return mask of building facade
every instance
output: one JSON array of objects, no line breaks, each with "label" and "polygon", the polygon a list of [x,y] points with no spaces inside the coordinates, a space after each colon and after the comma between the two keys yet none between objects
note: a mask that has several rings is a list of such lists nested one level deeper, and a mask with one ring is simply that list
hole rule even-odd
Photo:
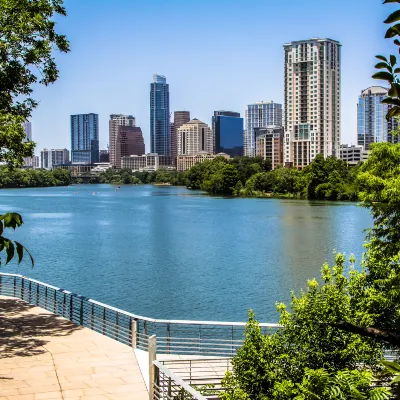
[{"label": "building facade", "polygon": [[243,156],[244,152],[244,141],[243,118],[240,117],[240,113],[229,111],[215,111],[212,120],[213,142],[213,153],[220,153],[222,152],[228,154],[232,157],[237,156]]},{"label": "building facade", "polygon": [[205,123],[195,118],[187,123],[182,125],[177,131],[177,149],[178,155],[187,155],[196,154],[200,152],[204,152],[208,153],[213,154],[213,136],[212,131],[209,126]]},{"label": "building facade", "polygon": [[347,162],[348,164],[353,165],[357,164],[363,160],[364,150],[363,146],[357,145],[358,146],[352,145],[342,144],[344,145],[340,145],[340,159]]},{"label": "building facade", "polygon": [[148,153],[150,154],[141,155],[141,156],[134,155],[122,157],[122,168],[130,169],[133,171],[156,171],[159,169],[164,169],[171,170],[175,169],[174,162],[174,158],[171,156],[160,156],[157,154]]},{"label": "building facade", "polygon": [[391,131],[397,127],[397,121],[393,118],[388,121],[385,116],[392,106],[381,102],[388,96],[388,89],[380,86],[373,86],[362,91],[359,97],[357,107],[357,142],[359,146],[363,146],[365,150],[369,150],[372,143],[387,142],[398,142],[398,137],[391,134]]},{"label": "building facade", "polygon": [[229,155],[224,153],[214,154],[209,153],[205,152],[201,152],[197,154],[187,155],[178,155],[177,158],[177,170],[180,171],[184,171],[189,169],[193,167],[196,163],[201,163],[208,160],[212,160],[217,157],[221,156],[226,158],[229,159],[230,157]]},{"label": "building facade", "polygon": [[68,149],[47,149],[45,148],[41,150],[40,154],[41,168],[48,169],[50,170],[59,165],[64,165],[70,163],[70,157]]},{"label": "building facade", "polygon": [[120,125],[118,129],[115,148],[115,163],[113,167],[118,169],[122,167],[121,159],[126,156],[135,155],[143,155],[145,152],[145,146],[143,137],[142,132],[140,127],[128,126],[124,126]]},{"label": "building facade", "polygon": [[102,163],[110,163],[110,151],[108,150],[100,150],[99,153],[99,162]]},{"label": "building facade", "polygon": [[244,141],[244,155],[254,157],[255,155],[254,128],[261,128],[274,125],[277,126],[282,126],[282,105],[278,103],[274,103],[273,101],[263,101],[248,105],[245,112],[246,126]]},{"label": "building facade", "polygon": [[154,74],[150,90],[150,141],[151,153],[156,153],[160,155],[170,155],[170,123],[169,100],[169,86],[166,82],[166,78],[160,75]]},{"label": "building facade", "polygon": [[341,46],[337,40],[314,38],[307,40],[290,42],[284,45],[284,61],[285,69],[284,73],[285,139],[285,163],[301,168],[306,166],[319,154],[326,156],[339,156],[340,137],[340,118]]},{"label": "building facade", "polygon": [[40,167],[39,157],[35,155],[32,157],[26,157],[22,160],[24,160],[23,168],[31,168],[36,169]]},{"label": "building facade", "polygon": [[188,111],[175,111],[174,114],[174,121],[171,125],[170,134],[171,151],[170,152],[171,156],[176,158],[178,154],[177,135],[177,130],[184,124],[189,122],[190,120],[190,112]]},{"label": "building facade", "polygon": [[24,141],[32,141],[32,125],[30,121],[27,121],[23,123],[24,133],[25,131],[25,137],[26,137]]},{"label": "building facade", "polygon": [[89,114],[85,114],[71,115],[71,160],[73,164],[92,164],[99,161],[99,121],[98,114],[91,113]]},{"label": "building facade", "polygon": [[135,117],[131,115],[115,114],[111,114],[109,122],[109,152],[110,150],[109,162],[116,168],[116,145],[118,130],[118,126],[126,126],[135,127],[136,125]]},{"label": "building facade", "polygon": [[256,156],[262,157],[265,161],[267,159],[271,160],[272,169],[274,169],[279,165],[284,165],[284,131],[283,127],[279,126],[272,126],[265,128],[256,128],[255,131]]}]

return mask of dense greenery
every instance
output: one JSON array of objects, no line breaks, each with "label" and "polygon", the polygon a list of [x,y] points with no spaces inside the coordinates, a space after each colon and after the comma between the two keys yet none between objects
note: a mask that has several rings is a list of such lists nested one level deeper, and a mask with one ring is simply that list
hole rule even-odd
[{"label": "dense greenery", "polygon": [[0,188],[12,188],[35,187],[62,186],[66,186],[72,183],[71,173],[69,171],[61,169],[55,169],[51,171],[40,169],[36,170],[32,169],[10,169],[6,166],[2,166],[0,169]]},{"label": "dense greenery", "polygon": [[[0,0],[0,156],[0,161],[5,162],[10,170],[2,176],[4,182],[8,182],[4,186],[22,183],[31,186],[37,183],[37,174],[20,179],[20,171],[13,176],[10,171],[15,167],[23,165],[23,158],[32,156],[35,144],[31,142],[25,142],[25,133],[22,125],[30,116],[33,109],[37,106],[37,102],[31,98],[33,87],[37,83],[47,85],[56,81],[58,77],[58,71],[53,55],[54,50],[65,52],[69,51],[69,44],[65,37],[56,33],[54,17],[58,15],[66,15],[62,0]],[[3,232],[5,228],[15,229],[23,224],[23,218],[18,213],[7,213],[0,216],[0,252],[6,251],[6,263],[12,260],[16,252],[20,263],[26,250],[21,244],[4,237]],[[53,179],[55,183],[66,178],[59,176]]]}]

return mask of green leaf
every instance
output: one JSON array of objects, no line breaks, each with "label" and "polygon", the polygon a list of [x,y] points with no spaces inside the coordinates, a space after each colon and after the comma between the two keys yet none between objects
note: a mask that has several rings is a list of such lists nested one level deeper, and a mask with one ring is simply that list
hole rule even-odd
[{"label": "green leaf", "polygon": [[387,58],[381,55],[376,55],[378,56],[374,56],[378,59],[384,61],[387,63],[388,62]]},{"label": "green leaf", "polygon": [[395,75],[396,74],[400,73],[400,68],[396,68],[394,71]]},{"label": "green leaf", "polygon": [[[397,100],[399,99],[395,99],[400,97],[400,84],[396,83],[392,83],[388,93],[390,99],[391,98],[395,98],[392,100]],[[400,105],[400,104],[399,104],[396,102],[397,105]],[[388,103],[386,104],[390,104],[392,103]]]},{"label": "green leaf", "polygon": [[389,82],[393,82],[394,79],[392,75],[388,72],[381,71],[376,73],[371,77],[374,79],[384,80]]},{"label": "green leaf", "polygon": [[0,220],[4,220],[4,227],[7,228],[11,228],[16,229],[16,227],[20,227],[23,223],[23,221],[21,215],[17,213],[10,212],[0,216]]},{"label": "green leaf", "polygon": [[24,248],[24,246],[20,244],[21,243],[15,241],[16,249],[18,257],[18,264],[20,264],[23,258]]},{"label": "green leaf", "polygon": [[397,61],[395,56],[394,55],[390,55],[390,63],[392,67],[395,66]]},{"label": "green leaf", "polygon": [[377,63],[375,66],[376,69],[384,69],[384,68],[388,69],[388,65],[384,62],[379,62],[381,63]]},{"label": "green leaf", "polygon": [[400,365],[395,361],[389,361],[383,360],[382,363],[386,368],[388,371],[394,374],[400,374]]},{"label": "green leaf", "polygon": [[385,35],[385,38],[391,38],[400,35],[400,24],[396,24],[388,29]]},{"label": "green leaf", "polygon": [[383,3],[383,4],[394,3],[400,3],[400,0],[384,0]]},{"label": "green leaf", "polygon": [[384,23],[389,24],[400,20],[400,10],[398,10],[389,15],[389,16],[384,22]]},{"label": "green leaf", "polygon": [[400,116],[400,108],[399,106],[395,106],[389,110],[386,116],[386,119],[389,120],[394,117],[396,116]]},{"label": "green leaf", "polygon": [[15,251],[14,245],[11,240],[6,239],[5,244],[7,258],[6,256],[6,264],[7,264],[13,259]]}]

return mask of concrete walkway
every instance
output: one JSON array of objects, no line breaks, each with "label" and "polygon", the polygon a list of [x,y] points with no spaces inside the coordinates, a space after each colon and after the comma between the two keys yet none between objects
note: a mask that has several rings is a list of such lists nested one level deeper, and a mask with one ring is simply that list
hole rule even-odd
[{"label": "concrete walkway", "polygon": [[148,399],[148,393],[133,350],[126,346],[38,307],[29,304],[19,299],[0,296],[0,400],[82,399],[89,400],[109,399],[114,400],[130,399],[141,400]]}]

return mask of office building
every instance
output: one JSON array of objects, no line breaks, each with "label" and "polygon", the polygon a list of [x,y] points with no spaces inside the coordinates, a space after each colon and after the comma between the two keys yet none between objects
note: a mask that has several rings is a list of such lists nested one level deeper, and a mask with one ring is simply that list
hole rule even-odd
[{"label": "office building", "polygon": [[135,117],[131,115],[115,114],[111,114],[109,122],[109,149],[110,153],[109,160],[113,167],[116,167],[116,145],[118,129],[119,126],[126,126],[135,127],[136,125]]},{"label": "office building", "polygon": [[110,163],[110,151],[108,150],[100,150],[99,153],[99,162],[102,163]]},{"label": "office building", "polygon": [[339,156],[340,136],[340,90],[341,74],[340,70],[341,60],[341,46],[339,42],[329,39],[314,38],[309,40],[295,41],[284,45],[284,95],[285,117],[284,123],[285,131],[285,163],[292,165],[297,168],[302,168],[306,166],[314,159],[317,154],[321,154],[325,157],[330,156]]},{"label": "office building", "polygon": [[274,125],[277,126],[282,126],[282,105],[271,101],[262,101],[248,105],[246,111],[245,111],[246,127],[244,142],[244,154],[247,156],[255,156],[254,128],[261,128]]},{"label": "office building", "polygon": [[24,141],[32,141],[32,125],[30,121],[27,121],[23,123],[24,133],[25,131],[25,137],[26,137]]},{"label": "office building", "polygon": [[351,165],[357,164],[363,160],[364,149],[363,146],[357,145],[351,145],[344,144],[340,145],[340,159],[347,162],[350,166]]},{"label": "office building", "polygon": [[40,167],[39,161],[39,157],[35,155],[32,157],[26,157],[22,160],[24,160],[23,168],[31,168],[36,169]]},{"label": "office building", "polygon": [[115,147],[115,161],[114,168],[121,169],[121,161],[122,157],[126,156],[135,155],[141,155],[145,153],[145,146],[143,137],[142,132],[140,127],[129,126],[125,126],[121,125],[118,128]]},{"label": "office building", "polygon": [[271,162],[272,169],[274,169],[279,165],[283,165],[284,163],[283,155],[284,151],[284,131],[283,127],[279,126],[271,126],[266,128],[255,128],[255,136],[256,152],[256,156],[262,157],[265,160],[269,159]]},{"label": "office building", "polygon": [[151,153],[156,153],[160,155],[170,155],[170,123],[169,100],[169,86],[166,82],[166,78],[160,75],[154,74],[150,92],[150,141]]},{"label": "office building", "polygon": [[148,153],[140,156],[134,155],[122,157],[122,168],[130,169],[133,171],[156,171],[159,169],[173,170],[176,169],[174,163],[175,159],[171,156],[160,156],[157,154]]},{"label": "office building", "polygon": [[69,155],[69,151],[66,149],[47,149],[45,148],[41,150],[40,154],[41,168],[52,170],[55,166],[68,164],[70,162]]},{"label": "office building", "polygon": [[209,153],[205,152],[199,152],[198,154],[186,155],[178,155],[177,158],[177,170],[179,171],[183,171],[187,170],[191,168],[196,164],[199,163],[203,163],[204,161],[216,159],[214,158],[219,157],[224,157],[229,160],[230,156],[229,155],[224,153],[214,154]]},{"label": "office building", "polygon": [[228,111],[215,111],[212,118],[213,144],[213,153],[220,153],[222,152],[228,154],[232,157],[237,156],[243,156],[244,148],[244,141],[243,118],[240,117],[240,113]]},{"label": "office building", "polygon": [[385,116],[392,106],[381,102],[388,96],[388,89],[380,86],[372,86],[362,91],[360,96],[359,96],[357,108],[357,142],[359,146],[363,146],[365,150],[369,150],[372,143],[387,142],[398,143],[398,137],[391,134],[391,131],[397,127],[397,121],[393,118],[388,121]]},{"label": "office building", "polygon": [[200,152],[204,152],[213,154],[213,138],[212,131],[209,126],[205,123],[195,118],[187,123],[183,124],[177,131],[177,149],[178,155],[187,155],[196,154]]},{"label": "office building", "polygon": [[175,111],[174,114],[174,121],[171,125],[171,129],[170,130],[171,134],[170,139],[171,137],[171,155],[172,157],[176,157],[178,153],[177,140],[177,130],[184,124],[190,121],[190,112],[188,111]]},{"label": "office building", "polygon": [[89,114],[85,114],[71,115],[71,158],[73,164],[92,164],[99,161],[99,121],[98,114],[91,113]]}]

